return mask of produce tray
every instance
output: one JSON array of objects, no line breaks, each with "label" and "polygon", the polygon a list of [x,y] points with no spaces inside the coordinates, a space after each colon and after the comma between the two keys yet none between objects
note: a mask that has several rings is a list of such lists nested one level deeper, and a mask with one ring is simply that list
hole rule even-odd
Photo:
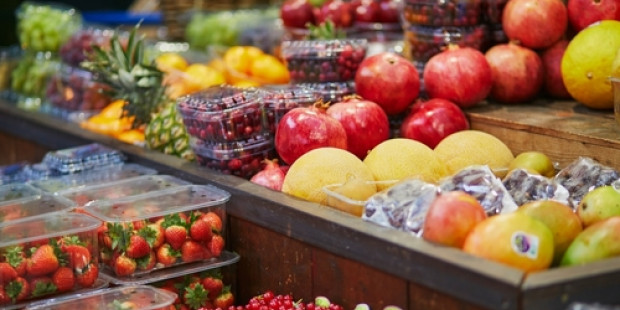
[{"label": "produce tray", "polygon": [[[59,298],[64,298],[72,296],[77,296],[83,294],[87,294],[95,292],[99,290],[107,288],[109,286],[109,282],[99,277],[95,282],[92,288],[86,289],[77,290],[62,294],[54,295],[53,297],[54,299]],[[5,306],[2,308],[3,310],[22,309],[26,308],[27,309],[32,306],[41,304],[46,302],[46,299],[40,299],[38,300],[33,300],[31,301],[18,303],[14,305]]]}]

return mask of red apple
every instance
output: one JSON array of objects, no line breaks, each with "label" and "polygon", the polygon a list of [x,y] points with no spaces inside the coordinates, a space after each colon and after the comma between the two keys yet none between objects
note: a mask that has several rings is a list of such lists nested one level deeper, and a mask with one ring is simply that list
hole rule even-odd
[{"label": "red apple", "polygon": [[423,226],[422,237],[428,241],[448,246],[460,248],[462,247],[467,236],[473,228],[487,217],[486,213],[481,205],[473,196],[461,191],[452,191],[450,192],[444,192],[437,196],[428,209]]},{"label": "red apple", "polygon": [[552,97],[560,99],[568,99],[572,97],[567,90],[564,84],[561,72],[561,61],[569,41],[564,39],[559,41],[541,53],[541,58],[543,65],[545,74],[544,77],[544,89],[546,93]]},{"label": "red apple", "polygon": [[284,26],[296,28],[305,28],[307,23],[314,24],[315,21],[313,12],[313,8],[311,4],[306,0],[287,0],[282,3],[280,10],[280,16],[282,20]]},{"label": "red apple", "polygon": [[355,81],[356,92],[365,99],[372,101],[380,105],[388,115],[394,115],[405,111],[410,104],[418,97],[420,89],[420,81],[418,72],[414,65],[407,59],[393,52],[381,52],[366,58],[361,62],[356,72],[354,81]]},{"label": "red apple", "polygon": [[585,28],[591,24],[603,20],[620,20],[620,0],[568,0],[567,9],[569,22],[574,30],[578,32]]},{"label": "red apple", "polygon": [[343,0],[327,0],[319,9],[314,11],[317,15],[315,17],[318,24],[322,23],[328,20],[332,21],[336,27],[346,28],[352,26],[353,22],[353,18],[354,14],[351,3]]},{"label": "red apple", "polygon": [[567,10],[564,4],[561,0],[511,0],[507,2],[503,12],[502,21],[503,29],[509,39],[519,41],[523,46],[534,49],[546,48],[550,46],[560,39],[564,34],[567,28],[568,21]]},{"label": "red apple", "polygon": [[458,131],[469,129],[469,124],[465,115],[461,109],[456,104],[444,99],[435,98],[424,102],[421,101],[414,104],[408,116],[404,119],[400,129],[400,136],[419,141],[431,148],[435,148],[436,145],[447,136]]},{"label": "red apple", "polygon": [[487,97],[490,92],[493,83],[491,69],[483,53],[473,48],[467,47],[461,48],[456,45],[450,45],[447,49],[429,59],[425,66],[423,76],[425,89],[430,98],[441,98],[449,100],[464,108],[472,106],[476,104]]},{"label": "red apple", "polygon": [[327,110],[328,115],[338,120],[343,126],[347,135],[347,150],[359,157],[360,159],[364,159],[368,152],[380,143],[388,139],[390,134],[389,121],[387,115],[379,105],[371,101],[365,100],[358,97],[350,97],[342,101],[331,105]]},{"label": "red apple", "polygon": [[380,0],[379,22],[384,23],[400,23],[400,16],[399,18],[400,13],[399,4],[394,0]]},{"label": "red apple", "polygon": [[526,102],[533,99],[537,96],[543,85],[544,73],[544,68],[541,60],[537,53],[530,49],[523,47],[511,42],[511,43],[495,45],[486,52],[485,56],[491,68],[493,76],[493,85],[491,90],[490,97],[495,100],[502,103],[511,103]]},{"label": "red apple", "polygon": [[379,21],[379,17],[380,5],[378,1],[374,0],[362,0],[357,2],[352,2],[354,10],[354,16],[355,22],[372,23]]}]

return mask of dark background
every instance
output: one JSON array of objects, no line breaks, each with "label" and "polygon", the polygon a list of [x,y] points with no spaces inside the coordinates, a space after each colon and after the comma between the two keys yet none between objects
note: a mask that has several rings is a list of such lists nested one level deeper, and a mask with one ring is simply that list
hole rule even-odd
[{"label": "dark background", "polygon": [[[0,0],[0,46],[7,46],[17,44],[16,26],[15,11],[24,0]],[[133,4],[133,0],[69,0],[47,1],[34,1],[38,3],[63,3],[74,7],[82,12],[100,11],[119,10],[126,10]]]}]

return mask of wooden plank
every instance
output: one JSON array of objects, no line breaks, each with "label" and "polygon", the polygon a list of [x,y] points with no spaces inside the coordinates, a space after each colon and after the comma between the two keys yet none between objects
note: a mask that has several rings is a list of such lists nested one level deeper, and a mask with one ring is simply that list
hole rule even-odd
[{"label": "wooden plank", "polygon": [[40,162],[45,154],[49,149],[31,141],[25,140],[10,134],[0,132],[0,166],[12,164],[23,161],[34,163]]},{"label": "wooden plank", "polygon": [[[444,294],[433,289],[414,283],[409,283],[409,288],[408,292],[409,296],[409,302],[408,309],[413,310],[481,310],[486,309],[465,301],[455,298],[448,294]],[[485,308],[489,310],[494,308]]]}]

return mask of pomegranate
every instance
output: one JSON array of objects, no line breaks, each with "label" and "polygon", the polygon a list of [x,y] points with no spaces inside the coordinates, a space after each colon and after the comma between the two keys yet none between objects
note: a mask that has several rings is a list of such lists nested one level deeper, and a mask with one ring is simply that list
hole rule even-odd
[{"label": "pomegranate", "polygon": [[340,122],[345,130],[347,135],[347,150],[359,157],[360,159],[364,159],[368,151],[380,143],[388,139],[390,134],[389,121],[387,115],[379,105],[371,101],[364,100],[360,97],[351,96],[346,98],[342,101],[332,105],[327,109],[327,114]]},{"label": "pomegranate", "polygon": [[472,106],[487,97],[490,92],[493,83],[491,69],[483,53],[473,48],[467,47],[461,48],[456,45],[450,45],[446,50],[434,56],[426,63],[423,76],[425,88],[428,95],[432,98],[441,98],[449,100],[463,108]]},{"label": "pomegranate", "polygon": [[569,22],[573,29],[578,32],[585,28],[593,23],[603,20],[620,20],[620,0],[568,0],[567,9]]},{"label": "pomegranate", "polygon": [[275,146],[276,150],[284,162],[290,165],[298,158],[302,155],[311,150],[322,147],[333,147],[347,150],[347,135],[345,130],[339,121],[326,114],[327,105],[320,101],[312,106],[295,108],[284,114],[278,125],[275,136]]},{"label": "pomegranate", "polygon": [[493,85],[491,90],[490,97],[498,102],[507,103],[527,102],[535,98],[543,86],[544,70],[540,57],[532,50],[528,48],[520,46],[514,43],[508,43],[494,46],[486,52],[485,56],[492,70],[493,78]]},{"label": "pomegranate", "polygon": [[447,136],[458,131],[469,129],[469,123],[463,111],[454,103],[448,100],[437,98],[426,101],[419,101],[414,104],[410,112],[401,125],[400,134],[403,137],[419,141],[431,148],[435,148],[436,145]]},{"label": "pomegranate", "polygon": [[272,189],[277,191],[281,191],[282,186],[287,169],[288,171],[288,166],[282,167],[277,163],[277,159],[270,160],[266,159],[264,168],[253,176],[250,180],[253,183]]},{"label": "pomegranate", "polygon": [[413,64],[405,58],[392,52],[382,52],[366,58],[360,63],[355,76],[355,82],[356,92],[365,99],[372,101],[380,105],[388,115],[395,115],[405,111],[410,104],[418,97],[420,89],[420,84],[419,73]]},{"label": "pomegranate", "polygon": [[518,40],[525,47],[536,49],[546,48],[550,46],[560,39],[564,34],[567,28],[568,22],[567,10],[564,4],[561,0],[509,0],[505,6],[502,17],[502,23],[503,29],[507,37],[511,40]]},{"label": "pomegranate", "polygon": [[280,10],[280,16],[282,20],[283,25],[288,27],[299,28],[305,28],[307,23],[314,24],[315,20],[312,6],[308,0],[287,0],[282,3]]},{"label": "pomegranate", "polygon": [[568,99],[572,97],[567,90],[564,84],[561,72],[561,61],[565,50],[569,42],[568,40],[560,40],[550,47],[541,53],[541,58],[543,65],[545,74],[544,77],[544,89],[546,93],[552,97],[560,99]]}]

